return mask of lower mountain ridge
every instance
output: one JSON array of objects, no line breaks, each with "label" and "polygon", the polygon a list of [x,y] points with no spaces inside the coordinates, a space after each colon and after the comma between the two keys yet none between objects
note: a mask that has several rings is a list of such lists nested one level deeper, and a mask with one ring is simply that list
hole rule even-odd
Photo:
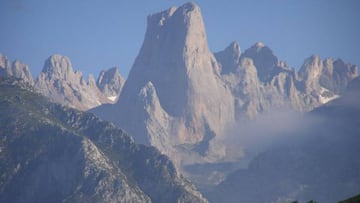
[{"label": "lower mountain ridge", "polygon": [[207,202],[191,183],[182,177],[176,170],[172,162],[165,156],[160,154],[155,148],[134,144],[132,138],[110,123],[102,121],[93,114],[82,112],[49,102],[45,97],[39,95],[33,88],[14,78],[1,78],[0,85],[0,146],[0,202]]}]

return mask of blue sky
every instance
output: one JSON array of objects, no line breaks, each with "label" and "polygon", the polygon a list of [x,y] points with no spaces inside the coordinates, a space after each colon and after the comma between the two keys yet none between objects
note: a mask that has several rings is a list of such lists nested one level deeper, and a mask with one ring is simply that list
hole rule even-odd
[{"label": "blue sky", "polygon": [[[120,67],[120,72],[126,77],[137,55],[143,40],[145,32],[147,15],[164,10],[172,6],[179,6],[188,1],[177,0],[173,1],[159,0],[65,0],[58,1],[51,0],[0,0],[0,52],[8,56],[10,60],[18,59],[29,64],[32,74],[36,76],[41,70],[46,58],[55,53],[66,55],[71,59],[74,69],[82,71],[86,76],[91,73],[96,77],[101,70],[116,66]],[[360,65],[360,1],[354,0],[277,0],[219,1],[197,0],[196,2],[201,8],[206,27],[208,40],[211,51],[215,52],[223,49],[233,41],[238,41],[243,51],[258,41],[262,41],[272,49],[279,58],[294,67],[299,68],[305,59],[311,55],[315,54],[325,57],[341,58],[347,62]]]}]

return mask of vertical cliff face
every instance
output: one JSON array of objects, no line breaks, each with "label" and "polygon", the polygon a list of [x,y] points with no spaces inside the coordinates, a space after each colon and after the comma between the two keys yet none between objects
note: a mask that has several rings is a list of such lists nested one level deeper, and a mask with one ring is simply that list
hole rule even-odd
[{"label": "vertical cliff face", "polygon": [[[220,78],[220,69],[215,58],[208,48],[205,28],[199,7],[193,3],[188,3],[178,8],[174,7],[162,12],[148,16],[148,24],[143,44],[138,56],[135,61],[116,107],[120,115],[131,115],[132,119],[120,118],[115,122],[135,136],[144,136],[139,132],[144,132],[151,144],[164,151],[170,147],[162,144],[164,139],[172,146],[184,144],[194,144],[202,141],[207,132],[204,126],[208,126],[217,135],[221,134],[224,126],[234,120],[233,103],[231,93]],[[136,108],[132,105],[133,101],[139,101],[139,98],[144,97],[144,88],[156,93],[156,97],[152,97],[158,113],[154,115],[150,113],[145,122],[136,122],[136,127],[133,123],[148,112],[148,108]]]}]

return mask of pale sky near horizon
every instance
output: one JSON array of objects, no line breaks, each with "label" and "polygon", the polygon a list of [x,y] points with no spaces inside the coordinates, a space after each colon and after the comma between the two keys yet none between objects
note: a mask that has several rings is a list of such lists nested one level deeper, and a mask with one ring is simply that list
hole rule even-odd
[{"label": "pale sky near horizon", "polygon": [[[55,53],[61,54],[69,57],[75,70],[80,70],[86,76],[91,73],[97,78],[100,70],[118,66],[122,74],[126,77],[140,49],[145,33],[147,15],[161,11],[173,6],[179,6],[188,1],[181,0],[168,1],[164,0],[149,0],[145,1],[135,0],[64,0],[60,1],[50,0],[36,0],[32,1],[18,0],[0,0],[0,52],[7,56],[11,60],[18,59],[29,65],[31,72],[35,77],[41,71],[46,58]],[[354,0],[253,0],[239,1],[235,0],[217,1],[198,0],[194,2],[200,6],[205,23],[209,45],[212,52],[221,51],[233,41],[239,41],[242,52],[259,40],[270,47],[279,58],[295,68],[299,68],[305,59],[311,55],[316,54],[322,57],[342,58],[345,62],[360,65],[360,1]]]}]

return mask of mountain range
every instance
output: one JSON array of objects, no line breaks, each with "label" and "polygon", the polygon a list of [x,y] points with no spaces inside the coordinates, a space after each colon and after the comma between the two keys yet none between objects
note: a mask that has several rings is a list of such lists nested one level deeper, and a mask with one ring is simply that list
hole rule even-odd
[{"label": "mountain range", "polygon": [[[277,57],[271,48],[260,42],[241,52],[239,42],[233,41],[222,51],[212,53],[208,45],[205,26],[199,6],[191,1],[179,7],[175,7],[147,16],[147,27],[142,46],[126,80],[120,74],[117,68],[101,71],[96,82],[92,75],[87,82],[80,71],[74,71],[68,57],[56,54],[49,57],[45,62],[42,72],[34,80],[27,65],[17,60],[11,63],[4,55],[0,55],[0,75],[11,79],[2,79],[2,115],[2,138],[1,149],[3,158],[0,200],[20,202],[27,199],[34,201],[96,201],[112,202],[133,200],[140,202],[152,201],[157,202],[206,202],[199,192],[180,173],[191,179],[204,193],[213,202],[287,202],[295,200],[307,201],[315,196],[321,202],[335,202],[358,193],[360,176],[357,172],[359,164],[356,160],[358,139],[359,79],[357,66],[346,62],[341,59],[325,58],[313,55],[306,59],[301,67],[296,69]],[[245,166],[241,165],[248,153],[241,136],[253,136],[263,140],[261,133],[238,132],[241,126],[248,124],[255,128],[262,116],[270,114],[270,120],[277,120],[275,113],[279,110],[294,112],[307,122],[295,121],[296,125],[305,125],[292,130],[286,118],[280,118],[279,135],[281,142],[270,140],[277,144],[254,154]],[[44,187],[49,184],[56,184],[57,189]],[[43,172],[46,178],[40,180],[36,179]],[[281,134],[289,135],[283,141]],[[56,104],[47,101],[40,94],[44,96]],[[67,174],[75,180],[60,175]],[[311,123],[314,117],[321,119]],[[264,129],[263,134],[272,134]],[[46,190],[43,195],[37,192]],[[240,140],[229,143],[231,139]],[[13,78],[21,78],[21,82]]]},{"label": "mountain range", "polygon": [[228,151],[221,140],[225,139],[227,129],[243,119],[254,119],[257,115],[276,108],[286,108],[301,112],[309,111],[338,97],[344,92],[348,83],[358,75],[358,67],[344,62],[340,59],[323,59],[314,55],[306,59],[302,67],[297,71],[276,57],[271,49],[262,43],[258,42],[242,53],[238,42],[233,42],[222,51],[213,54],[209,49],[203,20],[200,8],[194,3],[188,3],[178,7],[173,7],[159,13],[149,15],[147,21],[147,28],[143,44],[126,81],[119,100],[116,104],[99,106],[91,111],[102,118],[113,122],[134,136],[135,142],[154,146],[174,160],[178,166],[196,162],[201,163],[222,161],[229,157]]},{"label": "mountain range", "polygon": [[16,59],[12,64],[5,55],[0,54],[0,75],[5,77],[12,76],[22,79],[35,87],[35,89],[53,101],[61,104],[81,110],[87,110],[105,103],[113,103],[118,100],[121,90],[124,84],[125,80],[119,73],[118,68],[114,67],[105,71],[101,71],[99,76],[96,82],[91,74],[88,81],[85,80],[81,72],[73,70],[71,62],[68,57],[57,54],[52,55],[45,61],[43,69],[36,79],[33,79],[29,69],[27,65]]}]

